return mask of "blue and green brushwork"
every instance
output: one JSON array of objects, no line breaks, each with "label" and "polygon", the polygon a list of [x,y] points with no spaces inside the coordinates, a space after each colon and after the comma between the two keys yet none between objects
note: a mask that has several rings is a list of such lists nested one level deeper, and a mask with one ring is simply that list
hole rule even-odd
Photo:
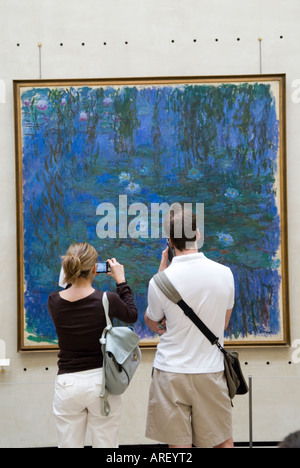
[{"label": "blue and green brushwork", "polygon": [[[279,293],[281,281],[279,270],[280,222],[276,199],[276,180],[278,167],[279,126],[274,97],[267,83],[224,83],[217,86],[208,84],[152,85],[41,87],[27,89],[21,94],[22,116],[24,252],[24,268],[26,329],[33,343],[41,341],[52,344],[57,342],[55,330],[47,310],[47,299],[50,292],[58,289],[58,277],[61,265],[60,257],[73,241],[87,241],[94,245],[103,261],[114,256],[123,264],[139,310],[139,319],[135,326],[136,332],[146,339],[152,336],[142,320],[147,304],[147,289],[149,280],[157,270],[166,241],[162,239],[120,237],[99,239],[96,230],[97,221],[96,210],[99,203],[108,202],[118,207],[120,194],[127,195],[128,203],[141,202],[148,206],[152,203],[175,202],[203,203],[205,214],[205,235],[202,250],[207,257],[230,267],[235,277],[236,301],[230,325],[226,333],[228,339],[276,335],[280,327]],[[111,279],[102,274],[96,281],[95,287],[112,290],[115,286]]]}]

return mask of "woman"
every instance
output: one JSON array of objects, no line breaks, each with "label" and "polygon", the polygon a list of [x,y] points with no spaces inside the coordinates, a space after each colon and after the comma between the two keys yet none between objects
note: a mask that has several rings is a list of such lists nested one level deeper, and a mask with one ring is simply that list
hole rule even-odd
[{"label": "woman", "polygon": [[[95,248],[86,243],[73,243],[63,259],[63,267],[66,283],[71,285],[68,289],[58,292],[51,293],[48,299],[48,308],[57,332],[59,348],[58,374],[56,380],[53,407],[57,428],[60,448],[75,448],[84,447],[87,426],[91,429],[92,443],[93,448],[118,447],[118,431],[120,418],[121,402],[121,396],[110,395],[108,400],[111,407],[111,414],[105,417],[101,415],[99,394],[101,389],[103,357],[99,340],[106,325],[105,313],[102,304],[102,292],[93,288],[92,284],[96,274],[98,256]],[[124,267],[113,258],[108,260],[111,270],[107,275],[111,276],[117,283],[117,293],[107,293],[111,319],[116,318],[127,323],[134,323],[138,316],[131,290],[125,279]]]}]

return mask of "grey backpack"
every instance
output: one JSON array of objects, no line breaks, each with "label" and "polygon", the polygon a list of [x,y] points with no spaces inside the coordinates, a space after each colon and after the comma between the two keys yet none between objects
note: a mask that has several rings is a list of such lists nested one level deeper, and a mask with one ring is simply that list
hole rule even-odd
[{"label": "grey backpack", "polygon": [[125,326],[113,327],[109,315],[109,301],[105,292],[102,299],[107,325],[103,332],[100,340],[103,357],[103,375],[102,386],[100,395],[101,405],[101,411],[103,415],[108,416],[110,412],[110,407],[107,399],[108,393],[115,395],[120,395],[126,390],[141,360],[141,352],[138,345],[140,338],[131,328]]}]

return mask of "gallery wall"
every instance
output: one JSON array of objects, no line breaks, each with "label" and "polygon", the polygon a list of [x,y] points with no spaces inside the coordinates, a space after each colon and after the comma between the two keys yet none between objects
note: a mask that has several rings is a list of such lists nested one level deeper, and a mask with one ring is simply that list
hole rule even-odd
[{"label": "gallery wall", "polygon": [[[300,34],[298,23],[300,4],[295,0],[146,0],[65,0],[0,0],[0,198],[1,218],[0,241],[0,341],[0,359],[9,358],[10,363],[0,375],[0,447],[41,447],[56,446],[56,434],[51,405],[57,366],[56,352],[40,353],[20,353],[17,349],[17,277],[14,107],[12,80],[39,79],[224,75],[285,73],[287,86],[287,176],[290,320],[291,346],[246,348],[239,349],[245,376],[252,382],[252,435],[255,442],[279,441],[290,432],[300,429],[300,398],[298,389],[300,381],[300,320],[298,309],[300,294],[298,283],[299,254],[300,160],[299,156],[300,138],[300,69],[299,62]],[[123,412],[120,435],[120,445],[150,444],[144,436],[147,401],[154,350],[144,350],[141,364],[130,388],[123,396]],[[235,398],[233,413],[235,442],[249,441],[249,397]]]}]

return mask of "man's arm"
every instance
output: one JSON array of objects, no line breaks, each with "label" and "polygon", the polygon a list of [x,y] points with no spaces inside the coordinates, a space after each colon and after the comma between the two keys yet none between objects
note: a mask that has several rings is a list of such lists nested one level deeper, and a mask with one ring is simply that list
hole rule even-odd
[{"label": "man's arm", "polygon": [[229,324],[230,319],[234,304],[235,291],[234,278],[232,271],[228,268],[228,270],[227,270],[230,276],[229,281],[230,281],[229,286],[230,284],[230,295],[227,306],[229,308],[226,310],[225,321],[225,325],[224,329],[226,330]]},{"label": "man's arm", "polygon": [[225,321],[225,325],[224,329],[226,330],[229,324],[230,319],[231,315],[233,309],[231,308],[232,309],[228,309],[226,312]]},{"label": "man's arm", "polygon": [[[145,324],[155,333],[162,335],[166,330],[166,319],[164,318],[159,321],[155,321],[149,318],[147,312],[148,309],[146,309],[144,317]],[[152,289],[152,295],[150,290],[151,286],[149,284],[148,297],[148,303],[153,305],[153,310],[158,310],[162,307],[155,293],[154,294]],[[168,266],[168,246],[162,253],[160,266],[158,271],[164,271]]]},{"label": "man's arm", "polygon": [[165,324],[166,322],[165,318],[160,321],[161,322],[154,321],[148,317],[147,313],[147,309],[146,308],[144,319],[147,326],[154,332],[160,335],[162,335],[166,330]]}]

